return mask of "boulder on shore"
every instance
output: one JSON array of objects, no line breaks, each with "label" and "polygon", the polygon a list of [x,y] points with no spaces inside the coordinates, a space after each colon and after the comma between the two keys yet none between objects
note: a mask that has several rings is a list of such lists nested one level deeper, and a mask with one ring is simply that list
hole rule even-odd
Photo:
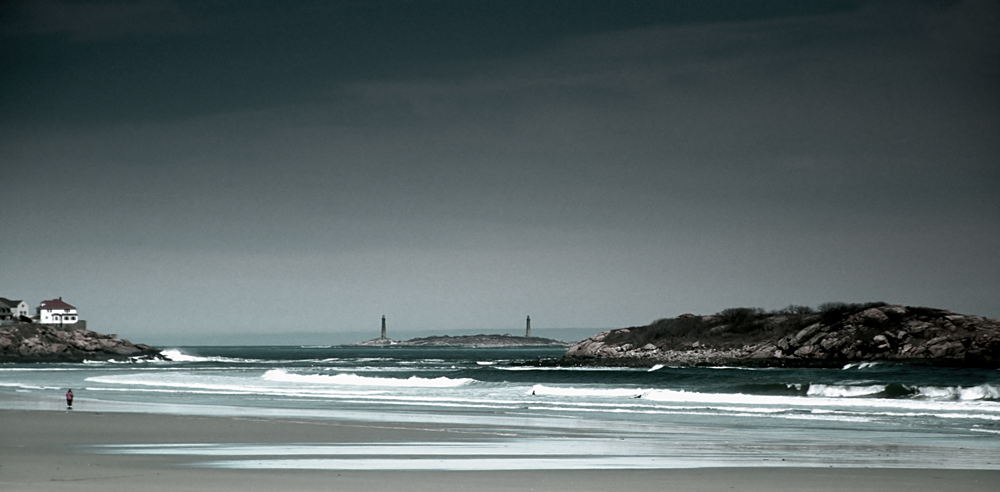
[{"label": "boulder on shore", "polygon": [[137,358],[162,358],[160,350],[144,344],[135,344],[127,340],[85,329],[77,328],[71,325],[59,326],[30,323],[16,323],[0,326],[0,362],[81,362],[85,360],[127,360]]},{"label": "boulder on shore", "polygon": [[606,331],[577,343],[566,352],[562,362],[589,364],[641,366],[659,364],[683,366],[719,365],[767,367],[836,367],[857,362],[888,361],[962,367],[1000,367],[1000,320],[962,314],[934,308],[888,305],[884,303],[850,304],[830,303],[817,311],[801,308],[770,312],[748,308],[728,309],[711,316],[682,315],[676,318],[658,320],[650,325]]}]

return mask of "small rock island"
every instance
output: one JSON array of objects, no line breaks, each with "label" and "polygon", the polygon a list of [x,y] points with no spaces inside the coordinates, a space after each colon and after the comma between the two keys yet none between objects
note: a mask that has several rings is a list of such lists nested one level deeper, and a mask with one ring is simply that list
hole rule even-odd
[{"label": "small rock island", "polygon": [[402,341],[397,341],[386,338],[378,338],[355,344],[351,346],[386,346],[409,347],[451,347],[484,348],[538,347],[570,347],[571,343],[547,338],[514,336],[507,334],[502,335],[494,334],[480,334],[465,336],[450,336],[446,335],[418,338]]},{"label": "small rock island", "polygon": [[731,308],[709,316],[686,314],[673,318],[657,320],[649,325],[606,331],[574,344],[557,364],[632,366],[672,365],[677,366],[826,367],[840,367],[849,363],[882,361],[960,367],[1000,368],[1000,319],[966,315],[940,309],[885,304],[880,302],[861,304],[827,303],[815,309],[804,306],[790,306],[782,310],[769,312],[753,308]]},{"label": "small rock island", "polygon": [[524,336],[513,336],[509,334],[482,334],[466,336],[451,336],[445,335],[411,339],[404,341],[392,340],[386,336],[386,318],[383,314],[381,321],[381,337],[354,344],[349,346],[375,347],[399,346],[404,347],[443,347],[486,348],[537,347],[569,347],[571,343],[545,338],[531,336],[531,318],[527,315]]}]

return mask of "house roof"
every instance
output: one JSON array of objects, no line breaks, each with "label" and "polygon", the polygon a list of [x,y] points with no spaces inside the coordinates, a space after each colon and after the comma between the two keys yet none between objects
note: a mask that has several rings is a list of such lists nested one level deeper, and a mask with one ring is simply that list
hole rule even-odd
[{"label": "house roof", "polygon": [[57,299],[42,301],[39,307],[41,309],[47,309],[51,310],[58,309],[76,309],[75,307],[66,303],[65,303],[61,298]]},{"label": "house roof", "polygon": [[11,308],[15,308],[22,302],[24,301],[20,300],[11,300],[6,298],[0,297],[0,304],[6,305],[7,306]]}]

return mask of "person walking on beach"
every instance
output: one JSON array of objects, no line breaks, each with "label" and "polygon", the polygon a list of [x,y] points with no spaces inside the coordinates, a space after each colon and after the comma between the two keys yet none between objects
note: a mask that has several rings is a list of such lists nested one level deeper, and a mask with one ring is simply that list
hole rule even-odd
[{"label": "person walking on beach", "polygon": [[66,398],[67,406],[68,409],[72,409],[74,395],[73,394],[72,389],[69,389],[66,394]]}]

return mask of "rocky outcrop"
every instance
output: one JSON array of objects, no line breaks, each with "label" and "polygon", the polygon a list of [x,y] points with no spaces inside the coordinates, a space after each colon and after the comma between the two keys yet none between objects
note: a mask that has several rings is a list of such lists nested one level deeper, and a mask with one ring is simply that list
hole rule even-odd
[{"label": "rocky outcrop", "polygon": [[0,362],[81,362],[85,360],[127,360],[137,358],[160,358],[160,350],[144,344],[134,344],[127,340],[77,327],[63,327],[30,323],[17,323],[0,326]]},{"label": "rocky outcrop", "polygon": [[871,303],[864,305],[832,304],[818,312],[803,308],[767,313],[756,309],[736,308],[710,316],[683,315],[677,318],[659,320],[650,325],[607,331],[577,343],[566,352],[564,361],[572,363],[596,363],[604,365],[680,365],[797,366],[835,367],[855,362],[890,361],[964,367],[1000,367],[1000,320],[960,314],[940,309]]},{"label": "rocky outcrop", "polygon": [[357,347],[383,347],[396,345],[401,342],[398,342],[389,338],[377,338],[369,340],[352,344],[348,344],[348,346]]},{"label": "rocky outcrop", "polygon": [[414,347],[455,347],[488,348],[527,347],[569,347],[571,343],[546,338],[513,336],[508,334],[500,335],[493,334],[489,335],[480,334],[468,336],[436,336],[400,341],[396,341],[386,338],[378,338],[352,345],[356,346],[391,346]]}]

